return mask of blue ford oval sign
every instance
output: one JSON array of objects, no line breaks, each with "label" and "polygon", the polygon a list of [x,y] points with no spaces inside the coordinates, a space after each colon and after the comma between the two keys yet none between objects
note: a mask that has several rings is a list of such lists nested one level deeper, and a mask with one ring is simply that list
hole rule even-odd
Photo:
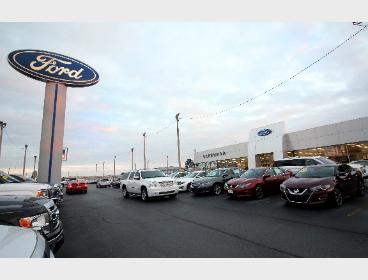
[{"label": "blue ford oval sign", "polygon": [[8,56],[8,62],[13,68],[25,75],[38,80],[46,82],[55,82],[64,84],[71,87],[82,87],[94,85],[99,81],[99,75],[94,69],[84,63],[70,57],[50,52],[38,50],[18,50],[11,52]]},{"label": "blue ford oval sign", "polygon": [[258,136],[266,136],[272,133],[272,130],[270,129],[263,129],[257,132]]}]

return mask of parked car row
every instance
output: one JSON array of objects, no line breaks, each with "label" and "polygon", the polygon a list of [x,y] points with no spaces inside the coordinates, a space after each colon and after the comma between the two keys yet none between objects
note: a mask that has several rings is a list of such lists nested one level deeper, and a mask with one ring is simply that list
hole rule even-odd
[{"label": "parked car row", "polygon": [[59,207],[61,207],[63,202],[63,187],[59,184],[54,185],[37,183],[17,175],[10,175],[0,171],[0,257],[54,257],[53,253],[57,251],[64,242],[64,234],[62,224],[59,218]]}]

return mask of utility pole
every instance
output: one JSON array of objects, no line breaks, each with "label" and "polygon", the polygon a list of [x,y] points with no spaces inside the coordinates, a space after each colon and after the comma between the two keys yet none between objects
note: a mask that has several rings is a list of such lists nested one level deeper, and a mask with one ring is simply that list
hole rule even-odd
[{"label": "utility pole", "polygon": [[179,114],[181,113],[177,113],[175,117],[177,122],[177,141],[178,157],[178,163],[179,171],[181,171],[181,167],[180,150],[180,144],[179,127]]},{"label": "utility pole", "polygon": [[167,171],[167,175],[168,173],[168,154],[166,157],[166,166],[167,168],[166,167]]},{"label": "utility pole", "polygon": [[134,151],[134,149],[132,146],[131,151],[131,170],[135,170],[133,168],[133,160],[134,156],[133,158]]},{"label": "utility pole", "polygon": [[146,164],[146,132],[143,133],[144,141],[144,169],[145,171],[147,167]]},{"label": "utility pole", "polygon": [[25,176],[25,172],[26,160],[26,155],[28,146],[26,143],[25,145],[24,159],[23,162],[23,178]]},{"label": "utility pole", "polygon": [[105,162],[103,162],[103,178],[104,176],[104,166]]},{"label": "utility pole", "polygon": [[115,176],[115,167],[116,155],[114,157],[114,178]]},{"label": "utility pole", "polygon": [[97,174],[97,168],[98,164],[96,162],[96,176]]},{"label": "utility pole", "polygon": [[1,156],[1,152],[2,142],[3,130],[6,126],[8,124],[4,123],[6,122],[0,121],[0,158]]},{"label": "utility pole", "polygon": [[35,169],[37,158],[37,157],[38,156],[34,155],[34,171],[35,173]]},{"label": "utility pole", "polygon": [[135,170],[137,170],[136,163],[135,164]]}]

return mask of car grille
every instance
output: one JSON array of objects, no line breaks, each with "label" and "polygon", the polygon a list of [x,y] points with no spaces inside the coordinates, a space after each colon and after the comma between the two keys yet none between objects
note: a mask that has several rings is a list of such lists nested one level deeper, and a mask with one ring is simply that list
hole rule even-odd
[{"label": "car grille", "polygon": [[307,203],[309,200],[312,194],[307,188],[286,188],[286,190],[285,194],[288,200],[292,202],[301,203]]},{"label": "car grille", "polygon": [[164,182],[159,182],[159,185],[162,187],[172,187],[173,185],[173,181],[166,181]]},{"label": "car grille", "polygon": [[49,213],[50,219],[50,230],[52,231],[58,227],[60,222],[59,217],[59,211],[55,204],[49,208],[47,209]]}]

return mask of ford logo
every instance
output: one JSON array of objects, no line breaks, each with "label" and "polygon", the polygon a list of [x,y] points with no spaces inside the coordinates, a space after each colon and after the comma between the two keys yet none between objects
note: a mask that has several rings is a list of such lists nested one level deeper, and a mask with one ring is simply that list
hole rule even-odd
[{"label": "ford logo", "polygon": [[260,136],[266,136],[272,133],[272,130],[270,129],[263,129],[259,131],[258,131],[257,135]]},{"label": "ford logo", "polygon": [[99,75],[94,69],[84,63],[70,57],[51,52],[36,50],[19,50],[11,52],[8,56],[8,63],[15,69],[26,76],[45,82],[55,82],[64,84],[71,87],[82,87],[94,85],[99,81]]}]

